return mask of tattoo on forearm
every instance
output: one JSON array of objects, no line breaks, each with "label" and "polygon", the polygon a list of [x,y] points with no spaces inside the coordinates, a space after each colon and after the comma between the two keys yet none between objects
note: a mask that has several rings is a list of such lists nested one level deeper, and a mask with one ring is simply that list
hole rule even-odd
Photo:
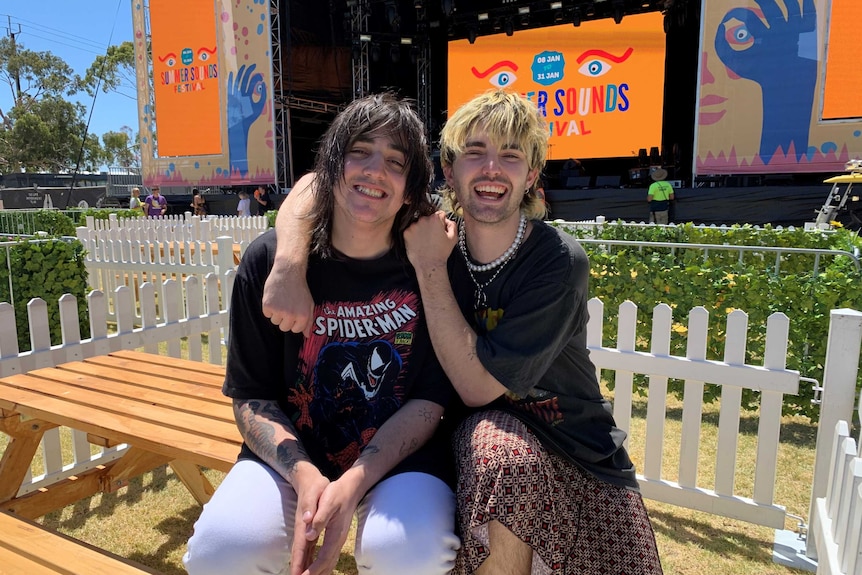
[{"label": "tattoo on forearm", "polygon": [[251,450],[269,464],[281,472],[291,474],[295,471],[296,466],[299,461],[308,460],[308,456],[298,438],[278,440],[276,436],[279,430],[286,431],[296,438],[297,434],[289,419],[274,401],[240,400],[234,402],[234,410],[237,423],[244,440]]},{"label": "tattoo on forearm", "polygon": [[400,447],[399,454],[400,456],[404,456],[408,455],[413,452],[419,447],[419,443],[418,439],[414,437],[407,441],[402,442],[401,449]]}]

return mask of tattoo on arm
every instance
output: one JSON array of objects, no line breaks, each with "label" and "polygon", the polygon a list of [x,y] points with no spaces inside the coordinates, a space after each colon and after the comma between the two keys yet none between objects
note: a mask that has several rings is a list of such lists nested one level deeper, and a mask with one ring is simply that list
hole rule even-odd
[{"label": "tattoo on arm", "polygon": [[432,411],[427,408],[420,408],[419,413],[420,417],[424,418],[424,421],[429,423],[435,420]]},{"label": "tattoo on arm", "polygon": [[401,447],[399,451],[399,456],[406,456],[412,453],[418,449],[419,445],[418,439],[414,437],[407,441],[403,441]]},{"label": "tattoo on arm", "polygon": [[[310,460],[299,439],[292,423],[274,400],[234,400],[234,411],[237,424],[245,442],[252,451],[281,474],[288,478],[294,473],[298,462]],[[286,434],[293,437],[279,439],[277,436]]]}]

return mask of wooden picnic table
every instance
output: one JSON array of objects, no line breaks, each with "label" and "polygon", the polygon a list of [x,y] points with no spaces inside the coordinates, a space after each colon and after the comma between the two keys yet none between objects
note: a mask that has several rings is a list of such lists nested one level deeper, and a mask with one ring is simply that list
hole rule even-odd
[{"label": "wooden picnic table", "polygon": [[[201,466],[227,472],[236,460],[242,441],[234,421],[230,400],[220,393],[225,373],[223,366],[132,351],[120,351],[0,379],[0,431],[12,436],[0,461],[0,508],[28,518],[35,518],[99,492],[111,492],[126,485],[131,478],[168,463],[194,497],[201,503],[208,501],[214,489],[201,471]],[[36,453],[44,432],[58,426],[65,426],[85,432],[89,442],[106,447],[124,444],[130,446],[119,459],[18,498],[17,493]]]}]

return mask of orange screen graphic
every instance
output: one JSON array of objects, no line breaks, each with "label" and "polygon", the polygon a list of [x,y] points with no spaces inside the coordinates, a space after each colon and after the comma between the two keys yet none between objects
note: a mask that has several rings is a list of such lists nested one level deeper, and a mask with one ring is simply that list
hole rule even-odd
[{"label": "orange screen graphic", "polygon": [[222,150],[221,139],[219,81],[219,60],[215,8],[212,0],[151,0],[150,8],[155,114],[159,157],[220,154]]},{"label": "orange screen graphic", "polygon": [[665,38],[662,13],[626,16],[618,26],[611,19],[587,22],[576,28],[570,24],[531,30],[516,31],[512,38],[502,34],[478,37],[472,46],[467,39],[449,42],[448,85],[448,109],[453,110],[476,95],[498,86],[524,94],[539,105],[548,120],[549,134],[549,159],[619,157],[631,155],[634,150],[660,145],[662,121],[665,54]]},{"label": "orange screen graphic", "polygon": [[823,114],[823,119],[854,118],[862,118],[862,100],[858,97],[862,89],[862,74],[859,69],[859,63],[855,56],[858,51],[859,23],[862,19],[862,3],[858,0],[832,0],[829,28],[829,41],[827,54]]}]

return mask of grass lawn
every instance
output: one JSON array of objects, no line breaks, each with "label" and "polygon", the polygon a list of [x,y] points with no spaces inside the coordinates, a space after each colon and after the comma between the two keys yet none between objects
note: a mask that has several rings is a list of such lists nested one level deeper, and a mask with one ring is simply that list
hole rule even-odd
[{"label": "grass lawn", "polygon": [[[44,524],[65,533],[170,574],[183,574],[181,559],[187,539],[200,512],[200,507],[168,468],[161,468],[134,480],[128,487],[114,494],[99,494],[41,518]],[[713,575],[784,575],[802,572],[772,563],[773,530],[726,518],[647,500],[666,575],[700,575],[707,572]],[[803,418],[785,418],[782,427],[782,441],[779,453],[776,501],[795,515],[807,517],[811,485],[816,428]],[[753,463],[756,447],[756,414],[743,414],[739,446],[737,486],[742,496],[750,496],[753,483]],[[717,405],[705,405],[704,409],[699,484],[708,487],[712,484],[718,416]],[[629,450],[638,467],[642,467],[645,399],[635,398]],[[681,402],[669,399],[665,432],[668,446],[679,446]],[[356,569],[351,553],[353,538],[351,533],[336,571],[336,575],[356,575]],[[665,479],[675,479],[678,447],[666,448],[663,463]],[[216,486],[223,476],[220,472],[206,471],[210,479]],[[788,520],[787,529],[795,529],[795,523]],[[0,436],[0,451],[7,440]]]}]

